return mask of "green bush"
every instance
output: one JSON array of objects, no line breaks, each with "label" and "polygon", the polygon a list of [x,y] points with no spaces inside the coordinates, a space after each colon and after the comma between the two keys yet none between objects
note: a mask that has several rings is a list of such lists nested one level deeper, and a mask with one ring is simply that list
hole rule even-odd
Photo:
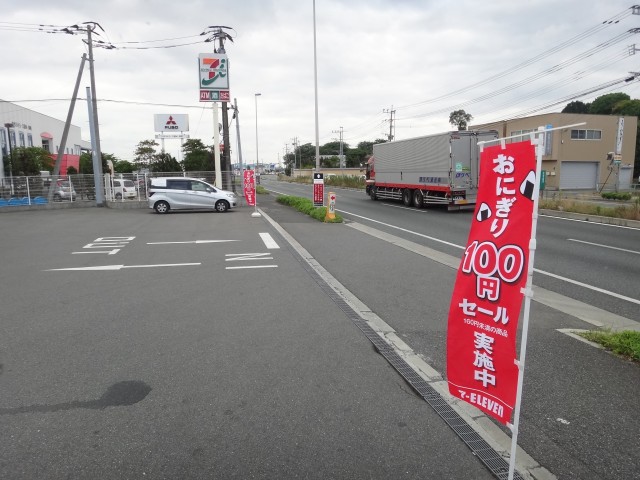
[{"label": "green bush", "polygon": [[617,200],[622,200],[626,201],[631,200],[632,197],[630,193],[626,192],[604,192],[602,193],[601,194],[602,198],[606,199]]},{"label": "green bush", "polygon": [[589,340],[603,345],[607,349],[617,354],[631,359],[636,362],[640,362],[640,332],[636,331],[608,332],[606,331],[590,331],[586,332],[581,332],[580,335]]},{"label": "green bush", "polygon": [[301,212],[306,214],[317,220],[328,223],[343,223],[343,218],[336,213],[333,220],[325,219],[327,208],[325,207],[315,207],[310,199],[300,197],[284,195],[277,196],[277,202],[278,202],[284,205],[290,206]]}]

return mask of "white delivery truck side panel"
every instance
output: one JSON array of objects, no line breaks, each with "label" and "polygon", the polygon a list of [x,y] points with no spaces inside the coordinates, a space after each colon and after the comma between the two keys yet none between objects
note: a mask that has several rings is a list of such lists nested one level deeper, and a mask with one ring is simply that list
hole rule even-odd
[{"label": "white delivery truck side panel", "polygon": [[443,184],[448,184],[447,179],[451,161],[450,156],[450,133],[440,134],[373,145],[373,155],[375,159],[376,183],[395,183],[418,184],[427,182],[425,177],[440,178]]},{"label": "white delivery truck side panel", "polygon": [[453,131],[444,133],[373,145],[373,158],[370,162],[370,177],[367,184],[367,193],[373,199],[389,199],[401,200],[408,206],[412,205],[419,208],[429,204],[446,204],[451,209],[472,208],[476,201],[479,170],[479,149],[477,142],[498,139],[497,131]]}]

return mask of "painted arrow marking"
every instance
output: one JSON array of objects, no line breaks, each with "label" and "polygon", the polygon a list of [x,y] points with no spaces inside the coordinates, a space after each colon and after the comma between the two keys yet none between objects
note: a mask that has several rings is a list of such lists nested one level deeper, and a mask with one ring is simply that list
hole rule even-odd
[{"label": "painted arrow marking", "polygon": [[195,241],[185,241],[163,242],[147,242],[147,245],[153,245],[174,244],[200,244],[215,243],[236,242],[240,240],[197,240]]},{"label": "painted arrow marking", "polygon": [[50,269],[43,271],[117,271],[122,269],[135,268],[148,268],[167,267],[186,266],[190,266],[201,265],[201,263],[183,263],[179,264],[167,264],[145,265],[105,265],[101,266],[79,267],[70,268]]}]

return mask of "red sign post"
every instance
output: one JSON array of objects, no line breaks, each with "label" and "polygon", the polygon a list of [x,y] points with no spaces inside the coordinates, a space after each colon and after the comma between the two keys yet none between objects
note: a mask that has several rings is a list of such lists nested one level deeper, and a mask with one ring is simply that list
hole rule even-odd
[{"label": "red sign post", "polygon": [[505,424],[510,423],[516,400],[518,377],[516,342],[517,328],[528,271],[536,179],[536,153],[531,141],[483,148],[481,156],[480,179],[476,208],[467,244],[457,275],[449,311],[447,341],[447,374],[450,394],[471,404]]},{"label": "red sign post", "polygon": [[255,172],[252,170],[243,170],[243,192],[248,205],[251,206],[256,206],[256,193]]},{"label": "red sign post", "polygon": [[314,173],[313,184],[313,202],[315,207],[322,207],[324,204],[324,184],[323,173]]}]

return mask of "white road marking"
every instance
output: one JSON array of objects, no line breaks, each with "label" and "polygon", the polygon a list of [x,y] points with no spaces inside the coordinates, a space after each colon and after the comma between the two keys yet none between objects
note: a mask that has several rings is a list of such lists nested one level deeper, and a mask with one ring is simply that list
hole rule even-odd
[{"label": "white road marking", "polygon": [[197,240],[195,241],[185,241],[163,242],[147,242],[147,245],[153,245],[174,244],[202,244],[215,243],[236,242],[240,240]]},{"label": "white road marking", "polygon": [[606,245],[590,242],[574,239],[569,238],[568,241],[571,241],[600,247],[605,248],[621,251],[636,254],[640,254],[640,251],[636,251],[627,249],[620,248]]},{"label": "white road marking", "polygon": [[574,219],[545,214],[539,214],[547,218],[557,219],[561,220],[593,224],[591,225],[596,225],[610,227],[626,229],[638,230],[638,227],[633,227],[621,225],[617,225],[592,221],[578,219]]},{"label": "white road marking", "polygon": [[258,233],[265,244],[266,248],[271,249],[278,249],[280,248],[276,241],[275,241],[269,233]]},{"label": "white road marking", "polygon": [[640,305],[640,300],[625,296],[597,287],[564,277],[548,272],[534,268],[534,272],[539,273],[570,283],[601,293],[633,303]]},{"label": "white road marking", "polygon": [[396,205],[385,203],[380,203],[383,205],[389,207],[402,209],[407,210],[409,210],[416,213],[424,214],[428,213],[428,211],[420,209],[413,208],[404,206]]},{"label": "white road marking", "polygon": [[117,271],[122,269],[133,268],[146,268],[167,267],[186,266],[190,266],[201,265],[201,263],[183,263],[179,264],[167,264],[145,265],[105,265],[101,266],[79,267],[70,268],[50,269],[43,271]]},{"label": "white road marking", "polygon": [[242,253],[240,254],[227,254],[224,256],[231,257],[224,260],[228,262],[231,261],[236,261],[259,260],[273,260],[270,253]]},{"label": "white road marking", "polygon": [[[548,272],[534,268],[534,272],[545,275],[570,283],[577,285],[581,287],[595,291],[636,304],[640,304],[640,300],[625,296],[603,289],[561,276]],[[402,231],[424,238],[448,245],[460,249],[464,249],[464,247],[416,232],[379,221],[373,219],[348,212],[342,211],[343,213],[364,219],[376,223],[380,224]]]},{"label": "white road marking", "polygon": [[406,229],[396,226],[379,221],[366,217],[342,210],[340,212],[360,218],[392,228],[402,231],[431,240],[437,242],[442,243],[455,248],[464,249],[464,247],[439,239],[422,234]]},{"label": "white road marking", "polygon": [[227,270],[246,269],[270,268],[276,268],[279,266],[277,265],[258,265],[254,266],[244,266],[230,267],[226,267]]}]

